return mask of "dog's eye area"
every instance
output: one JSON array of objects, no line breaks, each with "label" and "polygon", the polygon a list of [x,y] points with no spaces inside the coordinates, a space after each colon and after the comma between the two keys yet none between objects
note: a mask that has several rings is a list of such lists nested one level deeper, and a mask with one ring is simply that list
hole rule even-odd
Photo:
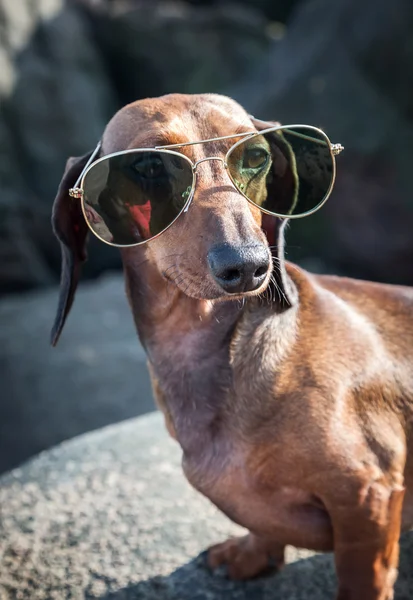
[{"label": "dog's eye area", "polygon": [[131,166],[135,172],[139,174],[140,177],[147,179],[154,179],[165,175],[165,169],[164,164],[162,160],[159,156],[143,156],[136,159]]},{"label": "dog's eye area", "polygon": [[244,152],[242,166],[245,169],[260,169],[267,165],[270,156],[268,152],[263,148],[256,148],[247,148]]}]

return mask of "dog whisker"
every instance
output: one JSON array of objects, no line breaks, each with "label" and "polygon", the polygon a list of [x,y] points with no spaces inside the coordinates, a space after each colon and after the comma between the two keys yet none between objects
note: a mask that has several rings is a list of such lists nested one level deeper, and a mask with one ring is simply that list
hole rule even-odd
[{"label": "dog whisker", "polygon": [[163,271],[164,275],[167,275],[170,270],[176,268],[176,265],[174,264],[170,266],[165,270]]},{"label": "dog whisker", "polygon": [[278,296],[280,303],[281,301],[281,296],[279,287],[273,275],[271,275],[270,281],[273,285],[272,286],[273,289],[277,291]]},{"label": "dog whisker", "polygon": [[272,277],[271,275],[269,284],[267,288],[268,292],[268,301],[271,305],[273,302],[273,290],[271,284],[271,283],[273,280],[273,275]]}]

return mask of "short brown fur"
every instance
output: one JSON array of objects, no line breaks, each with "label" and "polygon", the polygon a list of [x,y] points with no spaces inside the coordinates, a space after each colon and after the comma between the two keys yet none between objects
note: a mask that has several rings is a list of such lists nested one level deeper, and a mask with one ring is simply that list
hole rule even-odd
[{"label": "short brown fur", "polygon": [[[276,219],[269,223],[272,240],[273,277],[256,292],[235,299],[223,293],[209,275],[205,258],[214,243],[268,243],[262,230],[261,213],[235,190],[220,163],[206,162],[199,165],[196,194],[190,209],[166,232],[144,246],[122,250],[127,292],[141,342],[147,351],[154,392],[169,432],[182,446],[184,471],[189,481],[228,516],[251,531],[245,538],[225,542],[209,550],[209,567],[226,564],[232,578],[251,578],[268,568],[269,560],[281,567],[286,544],[335,553],[339,600],[391,600],[397,572],[400,529],[413,525],[412,411],[413,407],[413,289],[327,276],[315,276],[283,260],[283,222]],[[103,137],[103,154],[128,149],[209,138],[254,130],[254,123],[237,103],[220,95],[174,95],[138,101],[122,109],[108,124]],[[63,250],[62,290],[53,338],[56,343],[73,299],[87,235],[78,203],[66,194],[87,160],[87,156],[69,163],[54,206],[53,224]],[[181,148],[192,160],[224,154],[233,140]]]}]

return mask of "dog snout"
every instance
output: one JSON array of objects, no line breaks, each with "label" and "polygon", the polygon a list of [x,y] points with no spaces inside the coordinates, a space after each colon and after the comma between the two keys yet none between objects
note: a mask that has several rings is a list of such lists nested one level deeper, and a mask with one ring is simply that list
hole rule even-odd
[{"label": "dog snout", "polygon": [[235,246],[227,244],[222,244],[214,247],[208,252],[208,262],[210,270],[215,280],[227,293],[236,294],[256,290],[264,283],[270,267],[270,260],[268,251],[266,247],[259,244],[247,246]]}]

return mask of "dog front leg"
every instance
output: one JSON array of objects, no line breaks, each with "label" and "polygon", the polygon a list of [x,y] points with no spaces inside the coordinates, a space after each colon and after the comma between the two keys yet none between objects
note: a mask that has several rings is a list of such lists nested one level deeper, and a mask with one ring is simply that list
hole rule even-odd
[{"label": "dog front leg", "polygon": [[208,566],[212,569],[225,565],[227,569],[228,576],[232,579],[243,580],[252,578],[270,571],[279,570],[284,564],[284,546],[269,540],[261,538],[249,532],[246,536],[231,538],[224,542],[211,547],[208,551]]},{"label": "dog front leg", "polygon": [[342,504],[331,508],[330,515],[332,519],[334,534],[334,547],[336,567],[339,585],[337,600],[393,600],[394,586],[397,575],[399,552],[399,541],[404,490],[401,486],[397,489],[389,489],[378,483],[372,483],[359,494],[360,501],[355,508]]}]

